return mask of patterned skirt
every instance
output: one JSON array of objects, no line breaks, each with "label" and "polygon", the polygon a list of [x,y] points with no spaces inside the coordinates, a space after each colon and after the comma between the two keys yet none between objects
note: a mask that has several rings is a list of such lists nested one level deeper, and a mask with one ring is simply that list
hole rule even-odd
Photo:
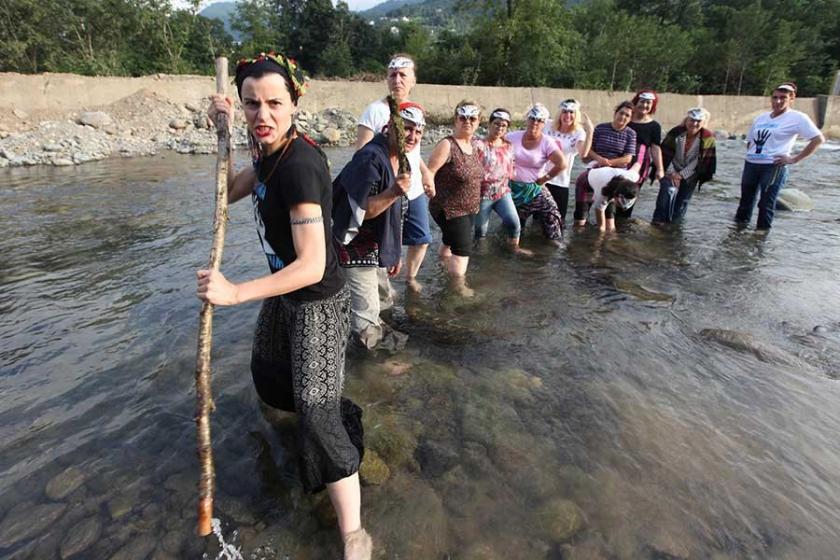
[{"label": "patterned skirt", "polygon": [[300,450],[300,470],[303,486],[307,492],[321,491],[327,483],[335,482],[358,471],[363,454],[362,410],[349,399],[342,398],[346,347],[350,329],[350,295],[345,288],[334,296],[314,301],[297,301],[281,296],[265,300],[258,318],[252,352],[251,367],[254,383],[259,396],[268,406],[297,413],[299,419],[298,438]]}]

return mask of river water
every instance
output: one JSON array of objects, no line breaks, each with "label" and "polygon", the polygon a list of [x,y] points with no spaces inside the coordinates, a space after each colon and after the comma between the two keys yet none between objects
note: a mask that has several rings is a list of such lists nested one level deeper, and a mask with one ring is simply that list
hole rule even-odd
[{"label": "river water", "polygon": [[[688,558],[835,558],[840,544],[840,343],[840,150],[830,144],[792,172],[789,185],[808,192],[817,209],[802,213],[778,212],[774,230],[767,236],[732,228],[743,147],[732,140],[721,144],[718,179],[695,194],[684,226],[664,231],[648,227],[656,191],[646,187],[631,222],[611,236],[571,231],[564,249],[550,249],[530,227],[522,244],[537,250],[534,258],[511,258],[494,238],[471,261],[468,278],[477,295],[470,301],[453,296],[431,252],[419,276],[424,290],[414,297],[397,281],[400,298],[391,320],[411,336],[404,352],[349,360],[347,393],[364,408],[368,443],[387,463],[391,476],[382,484],[363,488],[364,516],[382,559]],[[11,558],[214,558],[221,554],[216,540],[194,537],[197,469],[192,409],[198,302],[194,295],[194,273],[209,255],[214,157],[166,155],[146,159],[110,160],[77,167],[0,170],[0,254],[0,556]],[[216,515],[245,558],[338,559],[340,546],[325,498],[304,496],[296,477],[293,420],[264,418],[252,387],[247,363],[258,304],[216,310],[213,362],[216,411],[212,417],[217,476]],[[223,269],[234,280],[266,273],[247,201],[232,208]],[[347,160],[348,150],[330,151],[335,171]]]}]

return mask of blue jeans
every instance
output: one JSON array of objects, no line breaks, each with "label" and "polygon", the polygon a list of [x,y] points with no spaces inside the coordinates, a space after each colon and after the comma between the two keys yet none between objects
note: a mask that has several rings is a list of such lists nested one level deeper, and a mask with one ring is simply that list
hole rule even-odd
[{"label": "blue jeans", "polygon": [[741,183],[741,197],[735,217],[735,221],[742,225],[746,225],[750,222],[756,198],[760,194],[758,205],[757,229],[770,229],[772,224],[778,195],[785,184],[789,173],[788,165],[760,164],[745,162]]},{"label": "blue jeans", "polygon": [[408,246],[428,244],[431,243],[432,239],[429,218],[429,197],[424,193],[413,199],[408,202],[408,207],[403,226],[403,233],[402,244]]},{"label": "blue jeans", "polygon": [[498,215],[501,219],[503,224],[507,231],[509,239],[519,239],[521,231],[520,221],[510,192],[495,201],[486,199],[481,200],[479,213],[476,218],[475,231],[475,239],[486,237],[492,210]]},{"label": "blue jeans", "polygon": [[656,207],[653,216],[653,222],[668,223],[681,221],[685,215],[690,200],[694,192],[697,182],[697,176],[696,174],[686,179],[682,179],[678,187],[674,185],[671,179],[666,176],[661,179],[659,183],[660,187],[656,202]]}]

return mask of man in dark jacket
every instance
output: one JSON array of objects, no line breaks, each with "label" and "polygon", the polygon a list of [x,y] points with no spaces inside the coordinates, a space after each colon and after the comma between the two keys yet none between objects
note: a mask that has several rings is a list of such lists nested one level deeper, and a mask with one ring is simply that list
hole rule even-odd
[{"label": "man in dark jacket", "polygon": [[[402,222],[407,202],[405,196],[410,187],[410,172],[396,176],[398,165],[398,149],[392,120],[387,129],[357,151],[333,183],[333,234],[336,244],[340,263],[345,269],[352,304],[351,329],[355,340],[368,349],[373,349],[382,340],[383,328],[380,313],[378,267],[386,268],[390,277],[397,275],[401,267]],[[419,145],[425,124],[424,111],[417,103],[405,102],[399,108],[405,131],[405,151],[409,152]]]}]

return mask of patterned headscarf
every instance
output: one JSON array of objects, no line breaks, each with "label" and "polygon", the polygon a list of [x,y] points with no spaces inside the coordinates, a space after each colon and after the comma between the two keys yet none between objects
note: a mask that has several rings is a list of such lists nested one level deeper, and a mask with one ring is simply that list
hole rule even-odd
[{"label": "patterned headscarf", "polygon": [[269,72],[279,73],[286,78],[291,87],[290,93],[293,101],[296,103],[298,99],[304,95],[309,85],[308,78],[295,60],[273,52],[261,53],[257,58],[240,60],[236,68],[235,81],[240,97],[243,83],[247,77],[261,76]]}]

